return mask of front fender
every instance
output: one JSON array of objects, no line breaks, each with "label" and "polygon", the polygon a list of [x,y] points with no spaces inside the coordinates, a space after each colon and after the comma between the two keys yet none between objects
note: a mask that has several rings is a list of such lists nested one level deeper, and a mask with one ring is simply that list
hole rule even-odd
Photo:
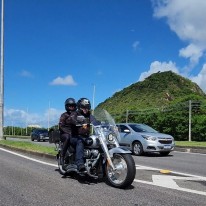
[{"label": "front fender", "polygon": [[118,153],[129,154],[132,152],[124,147],[116,147],[111,149],[110,148],[109,153],[110,157],[113,157],[113,154]]}]

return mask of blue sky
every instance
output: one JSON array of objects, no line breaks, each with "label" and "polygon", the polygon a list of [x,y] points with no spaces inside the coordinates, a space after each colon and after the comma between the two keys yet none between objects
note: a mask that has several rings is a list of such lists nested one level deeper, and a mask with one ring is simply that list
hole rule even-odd
[{"label": "blue sky", "polygon": [[36,124],[47,127],[49,118],[49,126],[57,124],[60,115],[64,110],[64,102],[66,98],[71,97],[78,99],[85,96],[90,99],[95,106],[112,96],[116,92],[136,82],[140,81],[155,72],[171,70],[196,82],[206,93],[206,60],[205,56],[206,48],[206,0],[189,0],[185,1],[175,0],[68,0],[4,0],[5,6],[4,35],[5,33],[4,51],[4,126],[11,125],[24,127],[28,124]]}]

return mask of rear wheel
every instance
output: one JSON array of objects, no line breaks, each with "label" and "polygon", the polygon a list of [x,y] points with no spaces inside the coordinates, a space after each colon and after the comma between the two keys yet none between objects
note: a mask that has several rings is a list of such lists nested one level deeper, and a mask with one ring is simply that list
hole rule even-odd
[{"label": "rear wheel", "polygon": [[133,143],[132,147],[132,151],[134,155],[139,156],[143,155],[144,151],[143,153],[143,147],[141,143],[137,141]]},{"label": "rear wheel", "polygon": [[135,177],[136,173],[135,163],[131,155],[129,154],[113,154],[115,155],[111,158],[115,168],[116,168],[115,170],[110,166],[108,162],[107,163],[105,169],[107,180],[108,183],[112,186],[118,188],[125,188],[131,185]]}]

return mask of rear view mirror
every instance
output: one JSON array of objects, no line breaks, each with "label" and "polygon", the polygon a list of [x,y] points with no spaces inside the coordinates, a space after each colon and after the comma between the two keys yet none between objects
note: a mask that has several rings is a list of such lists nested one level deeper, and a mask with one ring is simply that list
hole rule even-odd
[{"label": "rear view mirror", "polygon": [[126,133],[130,133],[130,130],[129,129],[125,129],[124,132]]}]

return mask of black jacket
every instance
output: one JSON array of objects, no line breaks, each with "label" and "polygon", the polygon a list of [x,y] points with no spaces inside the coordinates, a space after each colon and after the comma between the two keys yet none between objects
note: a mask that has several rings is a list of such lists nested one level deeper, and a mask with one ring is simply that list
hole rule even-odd
[{"label": "black jacket", "polygon": [[70,135],[72,134],[72,130],[76,129],[75,128],[75,126],[68,121],[68,120],[72,114],[77,112],[75,111],[71,112],[65,112],[62,114],[61,115],[59,121],[59,129],[61,134],[70,134]]},{"label": "black jacket", "polygon": [[[80,111],[75,111],[77,112],[74,112],[67,118],[66,123],[68,125],[72,125],[71,128],[72,135],[73,137],[77,136],[81,136],[88,137],[90,134],[90,123],[97,125],[101,123],[97,121],[94,116],[90,114],[90,112],[87,114],[86,115],[79,112]],[[80,117],[84,116],[83,117],[85,118],[78,118]]]}]

